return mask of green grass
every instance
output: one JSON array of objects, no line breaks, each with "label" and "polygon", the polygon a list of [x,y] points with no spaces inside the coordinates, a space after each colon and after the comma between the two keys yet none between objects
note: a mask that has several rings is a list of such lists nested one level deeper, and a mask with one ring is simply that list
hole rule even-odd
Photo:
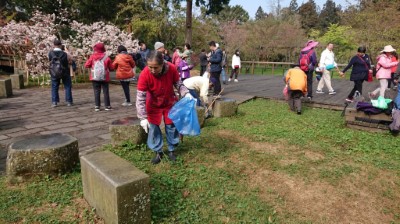
[{"label": "green grass", "polygon": [[[347,222],[367,223],[378,219],[380,223],[400,223],[400,151],[398,147],[400,139],[388,134],[369,133],[346,128],[340,112],[306,107],[301,117],[289,111],[286,103],[267,100],[254,100],[240,106],[238,115],[230,118],[214,118],[208,119],[199,137],[185,137],[183,142],[177,149],[178,161],[174,164],[165,159],[156,166],[150,164],[153,153],[144,146],[136,146],[128,142],[118,147],[107,146],[104,150],[109,150],[127,160],[146,173],[150,175],[152,219],[154,223],[339,223],[344,221],[334,211],[353,211],[356,216],[347,216]],[[31,223],[46,223],[71,222],[73,215],[62,216],[74,211],[82,216],[77,222],[96,222],[96,217],[90,208],[75,205],[76,198],[82,198],[81,180],[78,171],[68,175],[53,179],[37,180],[33,182],[14,187],[6,184],[4,178],[0,180],[0,210],[0,223],[21,222],[24,218]],[[317,197],[327,198],[327,202],[315,200],[311,202],[304,199],[302,192],[310,192]],[[353,201],[367,205],[363,207],[349,206]],[[329,201],[336,197],[341,199],[332,206]],[[315,207],[314,203],[322,203],[320,207]],[[296,188],[290,188],[291,184],[295,184]],[[47,205],[58,204],[54,208]],[[292,206],[299,202],[302,206]],[[311,212],[306,210],[310,206]]]}]

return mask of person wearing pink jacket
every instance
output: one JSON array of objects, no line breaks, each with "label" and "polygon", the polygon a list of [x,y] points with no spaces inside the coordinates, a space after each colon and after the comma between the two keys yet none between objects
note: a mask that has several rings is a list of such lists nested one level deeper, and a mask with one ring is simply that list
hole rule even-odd
[{"label": "person wearing pink jacket", "polygon": [[380,54],[377,58],[377,67],[376,65],[377,72],[376,77],[379,81],[380,82],[380,86],[372,92],[369,95],[370,98],[376,98],[378,91],[380,96],[384,97],[385,91],[387,89],[388,85],[388,81],[391,77],[391,71],[392,67],[396,66],[398,63],[397,61],[393,62],[392,61],[392,57],[393,57],[392,53],[396,51],[391,45],[388,45],[384,47],[384,48],[381,52],[381,56]]}]

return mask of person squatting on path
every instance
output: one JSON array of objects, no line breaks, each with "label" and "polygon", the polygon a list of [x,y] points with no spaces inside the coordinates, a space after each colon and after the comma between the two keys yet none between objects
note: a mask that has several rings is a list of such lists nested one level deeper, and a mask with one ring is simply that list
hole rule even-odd
[{"label": "person squatting on path", "polygon": [[327,87],[330,95],[336,94],[335,90],[332,88],[331,81],[331,70],[334,68],[338,69],[337,68],[337,63],[335,62],[333,50],[334,45],[331,43],[329,43],[326,49],[322,52],[319,64],[320,65],[318,66],[323,68],[323,74],[320,81],[319,82],[317,88],[316,93],[324,93],[322,90],[325,84],[326,84]]},{"label": "person squatting on path", "polygon": [[95,112],[100,111],[101,101],[100,99],[101,89],[103,89],[104,100],[105,110],[107,111],[111,110],[110,100],[109,93],[109,86],[110,76],[109,71],[114,69],[111,60],[106,53],[104,44],[100,42],[100,43],[95,44],[93,48],[94,52],[85,63],[85,68],[91,68],[90,77],[93,86],[95,101]]},{"label": "person squatting on path", "polygon": [[55,48],[49,52],[48,56],[50,63],[51,85],[51,89],[52,107],[57,107],[57,104],[60,102],[59,97],[59,87],[61,79],[64,86],[65,92],[65,101],[67,102],[67,106],[73,106],[72,89],[72,82],[70,74],[69,65],[72,61],[64,51],[62,51],[62,44],[60,40],[56,39],[53,43]]},{"label": "person squatting on path", "polygon": [[235,77],[234,82],[238,82],[238,74],[241,67],[241,63],[240,54],[239,50],[236,50],[234,55],[232,57],[232,71],[230,77],[228,81],[230,82],[232,80],[234,73],[235,75]]},{"label": "person squatting on path", "polygon": [[154,164],[158,164],[163,157],[163,138],[160,127],[162,118],[163,118],[165,126],[166,137],[168,145],[168,156],[171,161],[176,161],[175,149],[179,142],[179,134],[171,119],[168,118],[168,113],[177,100],[177,98],[174,92],[174,87],[178,90],[181,96],[191,96],[188,90],[182,83],[179,78],[179,74],[175,66],[171,63],[164,61],[163,56],[161,52],[151,51],[148,56],[147,61],[147,65],[142,72],[137,87],[137,97],[136,101],[137,115],[140,120],[140,124],[148,135],[147,144],[150,149],[154,151],[156,155],[151,161]]},{"label": "person squatting on path", "polygon": [[288,102],[289,106],[292,111],[296,111],[300,116],[301,112],[301,99],[299,99],[307,93],[307,77],[306,73],[297,66],[295,68],[289,69],[286,75],[285,80],[287,86],[288,84],[288,93],[289,97]]},{"label": "person squatting on path", "polygon": [[215,41],[210,41],[209,44],[210,50],[212,51],[211,55],[209,59],[210,67],[210,71],[211,77],[210,79],[214,86],[214,92],[213,96],[216,97],[220,95],[221,89],[220,75],[222,70],[221,64],[223,55],[221,49],[217,48],[216,45]]},{"label": "person squatting on path", "polygon": [[115,59],[112,65],[113,65],[114,69],[116,69],[116,78],[121,81],[120,82],[124,92],[125,98],[125,102],[121,104],[123,105],[121,106],[132,106],[131,100],[130,97],[130,90],[129,86],[130,82],[135,75],[133,71],[134,66],[135,68],[135,63],[131,55],[128,54],[126,47],[119,45],[117,49],[118,54]]},{"label": "person squatting on path", "polygon": [[359,47],[356,55],[352,57],[348,64],[343,70],[340,74],[342,77],[346,71],[352,67],[352,69],[350,77],[350,81],[354,81],[354,86],[350,93],[349,94],[346,100],[348,102],[352,102],[356,92],[361,96],[362,94],[362,90],[363,82],[367,80],[368,80],[368,75],[369,71],[371,68],[371,64],[369,56],[366,53],[365,55],[366,49],[365,47]]},{"label": "person squatting on path", "polygon": [[[312,40],[309,40],[306,44],[306,45],[301,51],[299,58],[299,64],[301,69],[306,73],[307,77],[307,90],[308,88],[307,98],[312,101],[313,93],[312,85],[313,81],[313,76],[314,70],[318,62],[316,53],[314,49],[314,48],[320,43]],[[302,66],[302,60],[305,56],[307,65],[303,70]]]},{"label": "person squatting on path", "polygon": [[388,46],[385,46],[381,53],[377,58],[377,63],[376,70],[377,68],[376,78],[379,80],[380,86],[372,92],[369,95],[370,98],[376,98],[377,96],[378,91],[380,96],[384,97],[385,93],[386,88],[387,90],[388,84],[388,79],[391,79],[391,68],[399,64],[398,63],[397,61],[392,62],[392,52],[397,51],[390,45],[386,45]]}]

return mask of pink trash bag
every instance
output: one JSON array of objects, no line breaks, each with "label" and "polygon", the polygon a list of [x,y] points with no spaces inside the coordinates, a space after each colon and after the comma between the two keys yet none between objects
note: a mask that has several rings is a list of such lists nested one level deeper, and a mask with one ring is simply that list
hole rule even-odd
[{"label": "pink trash bag", "polygon": [[283,92],[282,90],[285,100],[288,100],[289,98],[288,87],[286,84],[284,88],[283,87]]}]

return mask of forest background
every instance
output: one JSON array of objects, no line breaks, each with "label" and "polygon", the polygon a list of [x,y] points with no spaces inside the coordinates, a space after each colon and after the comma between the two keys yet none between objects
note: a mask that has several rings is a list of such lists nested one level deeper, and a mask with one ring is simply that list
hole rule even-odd
[{"label": "forest background", "polygon": [[355,52],[358,46],[366,46],[370,55],[374,58],[384,46],[390,44],[395,48],[400,46],[397,34],[400,30],[400,17],[396,15],[400,12],[400,1],[392,0],[359,0],[357,3],[344,8],[331,0],[327,0],[323,7],[319,8],[314,1],[310,0],[299,5],[296,0],[291,1],[289,7],[281,8],[279,0],[270,0],[270,13],[266,13],[260,6],[252,20],[247,11],[240,6],[229,6],[229,0],[101,0],[94,1],[88,0],[7,0],[0,3],[0,14],[5,22],[13,20],[19,21],[28,20],[33,13],[38,10],[45,14],[53,14],[61,20],[58,34],[65,37],[75,35],[69,31],[69,21],[73,20],[86,24],[100,21],[113,24],[123,30],[133,33],[132,37],[147,44],[151,49],[154,42],[162,40],[170,50],[177,46],[183,46],[185,42],[185,34],[188,27],[186,22],[187,4],[194,4],[198,9],[192,16],[192,23],[191,27],[193,34],[191,43],[195,53],[208,48],[207,43],[211,40],[216,40],[231,55],[237,48],[242,51],[242,60],[286,62],[293,62],[297,60],[299,51],[308,39],[315,39],[321,43],[317,51],[322,51],[327,43],[331,42],[335,44],[335,53],[338,62],[346,63]]}]

